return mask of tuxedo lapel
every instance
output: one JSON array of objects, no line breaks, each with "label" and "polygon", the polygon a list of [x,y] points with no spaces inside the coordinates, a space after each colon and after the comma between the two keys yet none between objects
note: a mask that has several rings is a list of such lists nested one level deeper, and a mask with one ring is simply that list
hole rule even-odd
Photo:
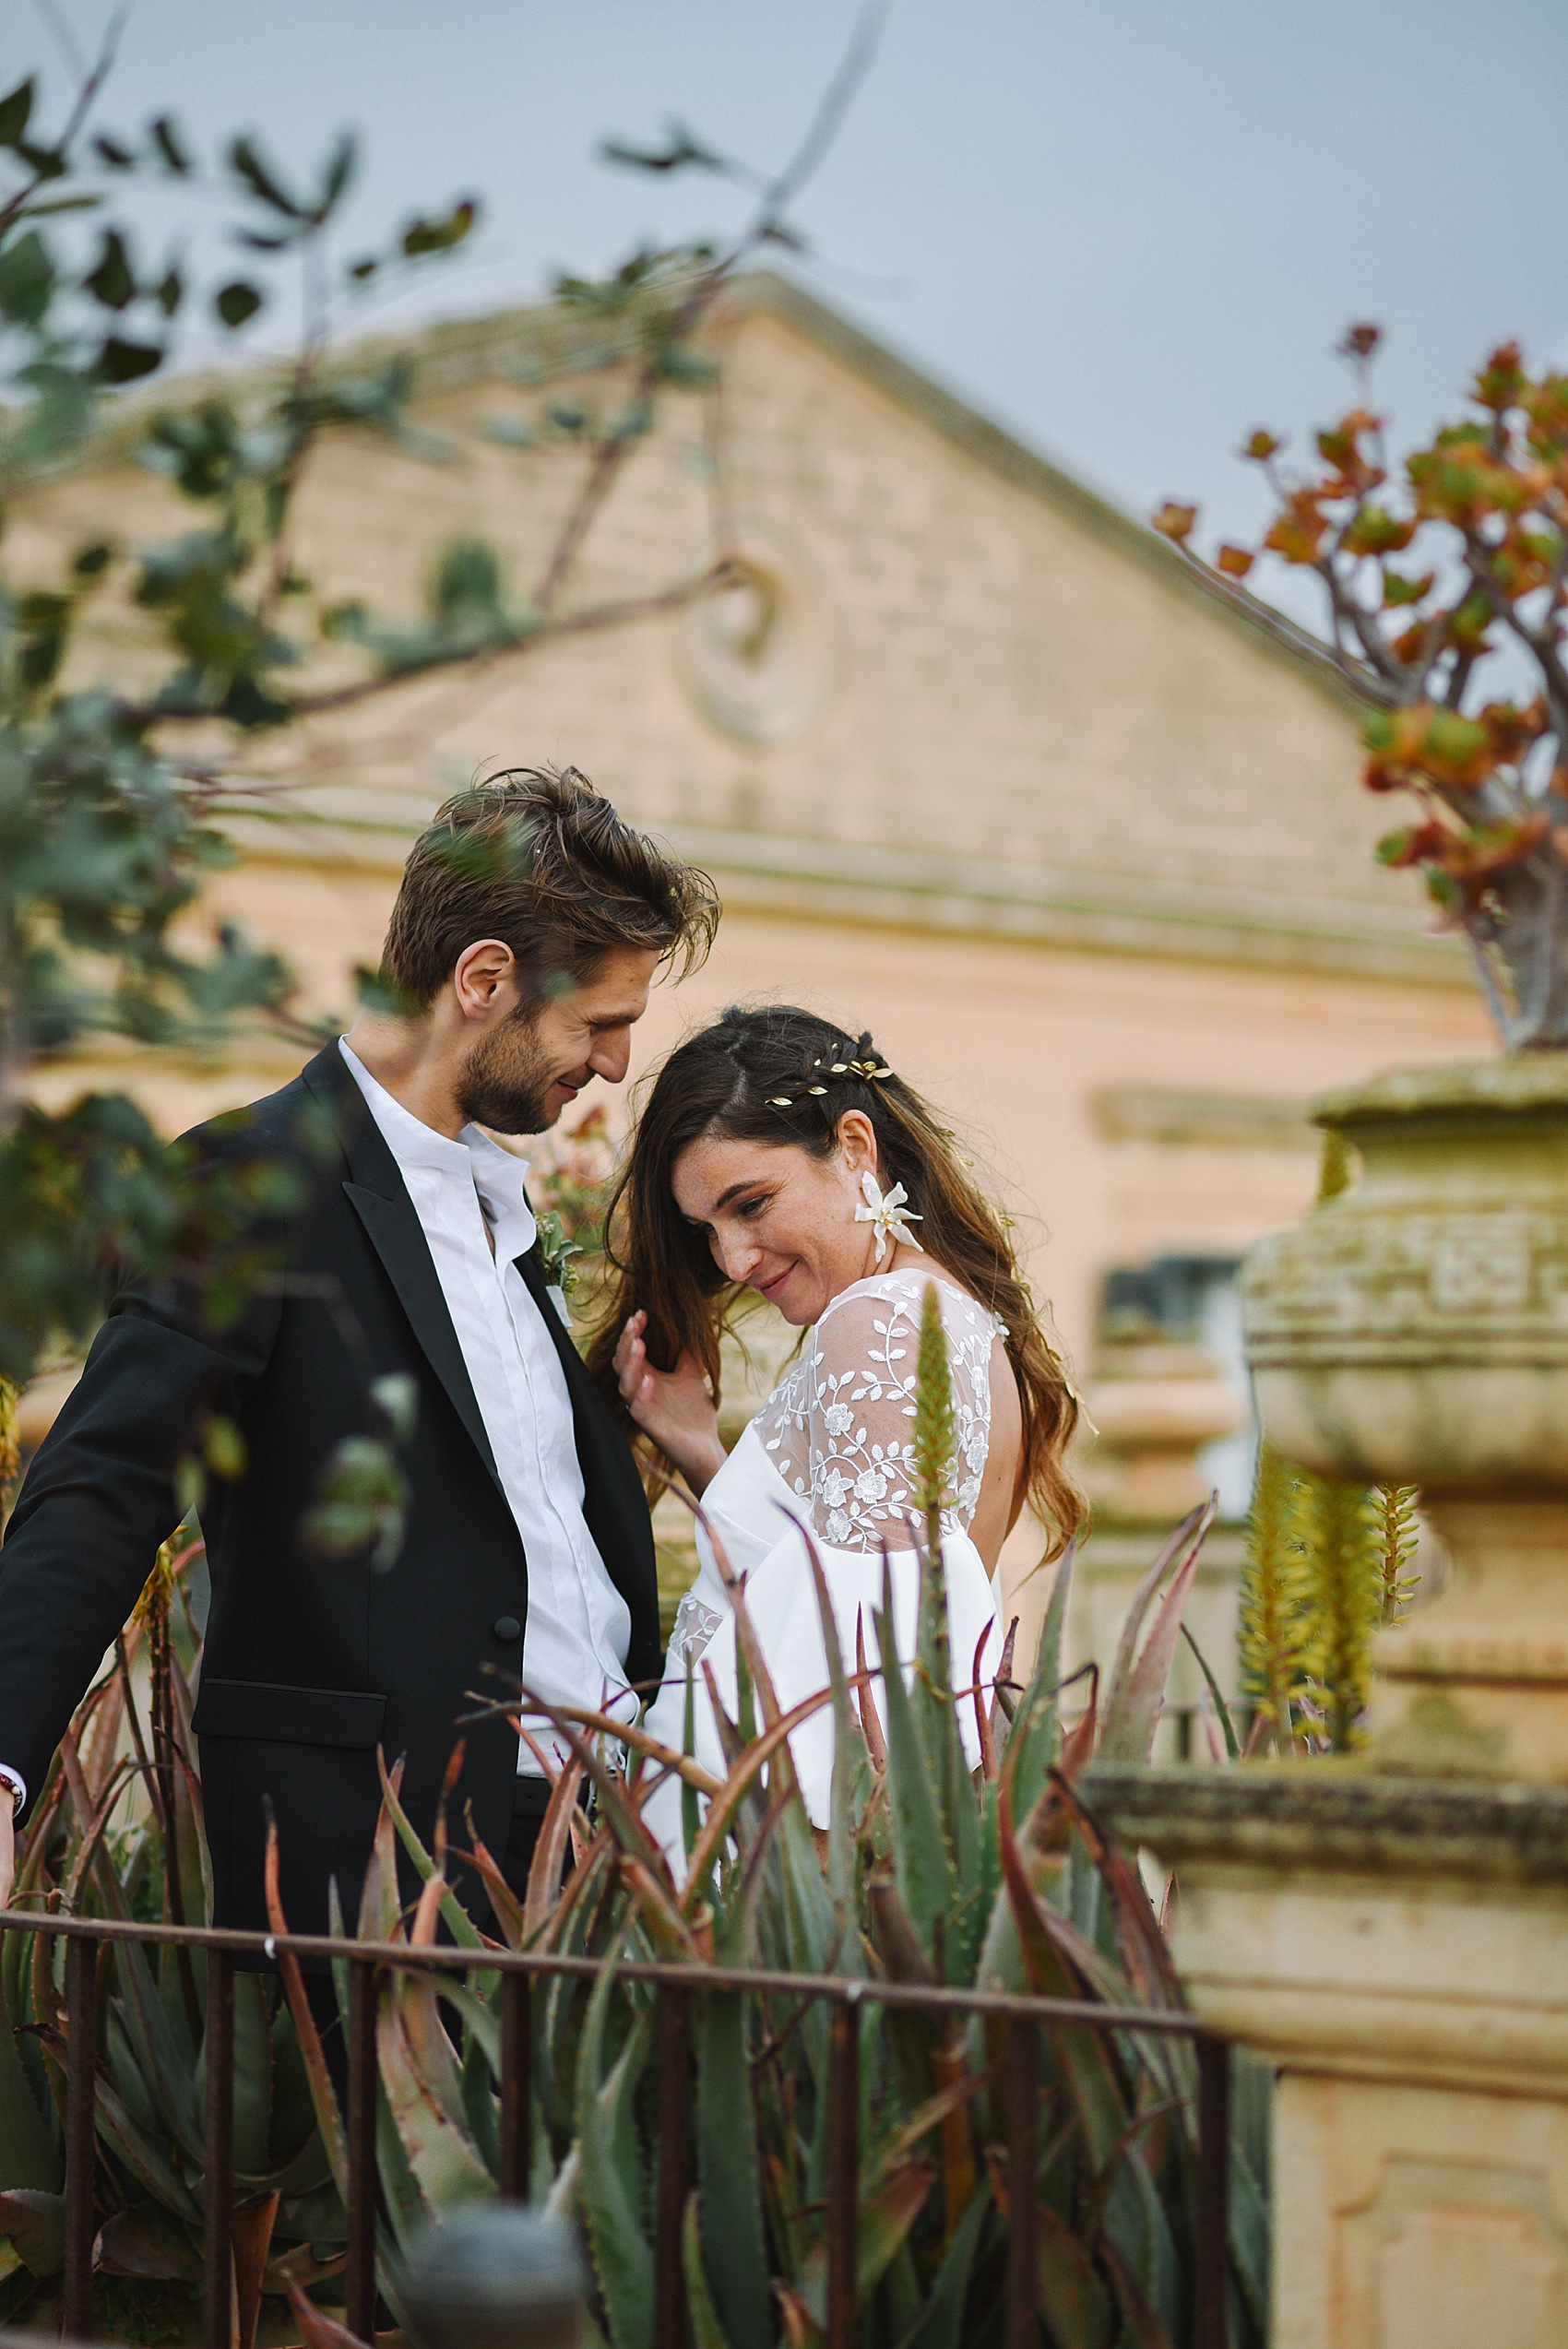
[{"label": "tuxedo lapel", "polygon": [[334,1043],[305,1069],[305,1082],[329,1110],[351,1175],[342,1186],[371,1241],[422,1348],[499,1491],[500,1481],[489,1438],[424,1233],[391,1151]]}]

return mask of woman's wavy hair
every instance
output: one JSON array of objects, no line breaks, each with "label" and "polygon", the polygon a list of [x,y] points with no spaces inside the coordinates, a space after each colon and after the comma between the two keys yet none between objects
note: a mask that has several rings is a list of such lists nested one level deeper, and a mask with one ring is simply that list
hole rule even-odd
[{"label": "woman's wavy hair", "polygon": [[886,1066],[866,1033],[854,1041],[816,1014],[787,1004],[732,1008],[679,1045],[663,1063],[642,1106],[630,1152],[611,1197],[605,1248],[614,1274],[610,1306],[588,1356],[605,1394],[621,1409],[612,1358],[619,1332],[630,1312],[647,1311],[647,1350],[655,1367],[671,1368],[683,1352],[699,1361],[719,1395],[721,1336],[743,1292],[726,1281],[703,1237],[682,1216],[671,1190],[674,1163],[686,1147],[706,1134],[799,1148],[821,1159],[836,1149],[839,1121],[848,1109],[862,1110],[873,1127],[884,1189],[902,1182],[929,1256],[1001,1319],[1022,1403],[1023,1451],[1017,1492],[1049,1533],[1054,1557],[1084,1521],[1085,1505],[1063,1461],[1079,1414],[1075,1391],[1041,1329],[1004,1217],[973,1182],[948,1131],[917,1093]]}]

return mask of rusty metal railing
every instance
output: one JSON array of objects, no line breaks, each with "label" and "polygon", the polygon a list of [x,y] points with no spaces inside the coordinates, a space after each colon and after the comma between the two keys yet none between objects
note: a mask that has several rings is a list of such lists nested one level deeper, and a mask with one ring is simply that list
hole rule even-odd
[{"label": "rusty metal railing", "polygon": [[[341,1959],[350,1966],[346,2314],[347,2328],[366,2343],[374,2340],[376,2193],[375,1982],[383,1969],[501,1975],[500,2194],[526,2201],[530,2109],[529,1993],[538,1976],[599,1976],[612,1962],[579,1956],[384,1943],[0,1911],[0,1929],[64,1937],[67,2029],[63,2338],[90,2339],[96,2149],[94,2064],[80,2061],[81,2049],[93,2049],[100,1945],[119,1940],[206,1951],[208,1969],[204,2138],[203,2349],[231,2349],[234,1970],[236,1957]],[[1005,2104],[1009,2176],[1033,2177],[1039,2153],[1038,2033],[1058,2023],[1101,2032],[1135,2031],[1185,2037],[1194,2045],[1197,2076],[1198,2169],[1191,2341],[1194,2349],[1227,2349],[1229,2063],[1228,2044],[1183,2011],[761,1969],[615,1959],[616,1976],[656,1986],[659,2046],[655,2349],[684,2349],[686,2334],[681,2222],[689,2184],[691,2118],[688,1999],[710,1990],[779,1994],[829,2004],[826,2349],[856,2349],[861,2012],[868,2005],[990,2018],[1006,2025]],[[1039,2260],[1033,2195],[1016,2197],[1009,2215],[1004,2349],[1035,2349],[1039,2340]]]}]

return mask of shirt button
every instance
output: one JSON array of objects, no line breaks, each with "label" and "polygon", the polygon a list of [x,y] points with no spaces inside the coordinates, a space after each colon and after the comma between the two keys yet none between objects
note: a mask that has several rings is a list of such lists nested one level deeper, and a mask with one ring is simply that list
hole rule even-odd
[{"label": "shirt button", "polygon": [[493,1636],[504,1643],[517,1641],[520,1637],[521,1626],[518,1619],[508,1615],[497,1619],[493,1626]]}]

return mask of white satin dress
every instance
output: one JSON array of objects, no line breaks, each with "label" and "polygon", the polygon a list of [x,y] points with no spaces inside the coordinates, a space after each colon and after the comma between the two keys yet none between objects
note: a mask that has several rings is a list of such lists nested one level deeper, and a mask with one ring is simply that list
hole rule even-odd
[{"label": "white satin dress", "polygon": [[[919,1566],[908,1535],[914,1510],[909,1453],[920,1321],[926,1287],[934,1281],[947,1343],[957,1442],[956,1501],[943,1521],[954,1687],[966,1690],[996,1671],[1002,1643],[993,1584],[969,1536],[990,1447],[992,1345],[1004,1325],[934,1267],[881,1273],[852,1284],[833,1299],[809,1335],[798,1359],[749,1425],[703,1495],[703,1506],[735,1577],[744,1577],[746,1607],[783,1710],[828,1686],[822,1619],[800,1525],[809,1525],[822,1558],[846,1671],[855,1672],[858,1624],[870,1667],[881,1661],[873,1612],[882,1607],[883,1541],[890,1545],[895,1637],[907,1671],[915,1649]],[[663,1683],[643,1726],[674,1750],[683,1749],[688,1667],[695,1678],[695,1758],[721,1778],[727,1769],[701,1667],[711,1668],[721,1705],[736,1718],[735,1617],[709,1541],[698,1527],[699,1575],[679,1603]],[[790,1733],[790,1750],[813,1824],[828,1822],[835,1737],[833,1711],[827,1705]],[[645,1815],[668,1852],[678,1880],[684,1875],[679,1783],[671,1776],[649,1797]],[[980,1761],[973,1702],[958,1703],[959,1726],[971,1768]]]}]

